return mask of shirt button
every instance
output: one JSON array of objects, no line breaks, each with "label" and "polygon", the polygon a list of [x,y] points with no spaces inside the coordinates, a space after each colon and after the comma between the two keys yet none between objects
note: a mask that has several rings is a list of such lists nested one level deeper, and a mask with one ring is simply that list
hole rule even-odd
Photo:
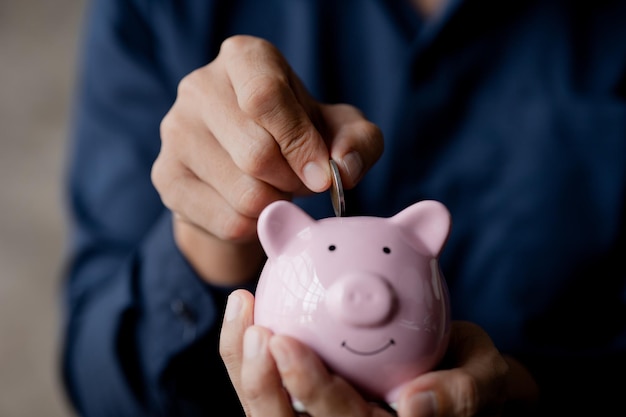
[{"label": "shirt button", "polygon": [[181,319],[187,323],[194,323],[197,321],[197,317],[195,313],[182,299],[176,299],[171,302],[170,307],[173,313]]}]

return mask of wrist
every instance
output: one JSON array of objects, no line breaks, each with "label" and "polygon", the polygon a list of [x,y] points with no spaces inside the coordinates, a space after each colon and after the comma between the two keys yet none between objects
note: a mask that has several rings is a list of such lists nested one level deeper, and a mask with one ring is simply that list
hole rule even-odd
[{"label": "wrist", "polygon": [[258,240],[247,242],[233,242],[221,240],[191,224],[182,220],[174,219],[173,224],[175,242],[181,252],[201,279],[210,284],[224,286],[231,286],[245,284],[252,280],[257,278],[265,258],[265,254]]}]

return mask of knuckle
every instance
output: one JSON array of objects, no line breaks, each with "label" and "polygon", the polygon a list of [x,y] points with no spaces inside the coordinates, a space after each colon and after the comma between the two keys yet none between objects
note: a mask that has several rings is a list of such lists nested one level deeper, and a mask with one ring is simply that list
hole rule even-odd
[{"label": "knuckle", "polygon": [[185,175],[181,165],[177,161],[177,156],[172,153],[172,147],[166,144],[176,136],[178,131],[176,127],[178,123],[169,113],[162,121],[160,126],[163,142],[159,153],[152,164],[150,172],[150,178],[153,185],[159,194],[163,203],[169,208],[173,210],[173,206],[178,199],[177,195],[179,190],[174,184]]},{"label": "knuckle", "polygon": [[222,42],[220,46],[220,54],[237,54],[243,47],[247,42],[247,35],[235,35],[226,38]]},{"label": "knuckle", "polygon": [[196,69],[185,76],[179,81],[177,88],[177,97],[183,97],[192,94],[200,90],[201,79],[202,77],[200,69]]},{"label": "knuckle", "polygon": [[238,213],[235,213],[223,219],[224,221],[218,223],[218,230],[215,232],[218,238],[225,241],[238,242],[249,240],[256,234],[256,224],[255,220]]},{"label": "knuckle", "polygon": [[181,208],[181,201],[183,201],[183,188],[181,185],[185,180],[185,173],[177,168],[174,163],[170,162],[170,159],[159,155],[154,162],[150,172],[151,180],[164,206],[173,211],[179,211]]},{"label": "knuckle", "polygon": [[473,416],[479,411],[479,396],[477,383],[473,377],[466,373],[464,373],[458,376],[455,393],[456,401],[455,400],[456,408],[455,416],[467,417]]},{"label": "knuckle", "polygon": [[164,157],[160,154],[155,160],[152,166],[150,174],[152,183],[159,194],[163,202],[167,207],[172,208],[170,203],[171,185],[170,187],[172,181],[171,168]]},{"label": "knuckle", "polygon": [[220,47],[220,53],[230,55],[238,55],[242,53],[253,38],[247,35],[233,35],[223,40]]},{"label": "knuckle", "polygon": [[151,168],[150,175],[151,181],[152,183],[159,193],[163,190],[164,184],[164,174],[163,159],[160,154],[155,160]]},{"label": "knuckle", "polygon": [[236,209],[246,217],[256,218],[267,204],[268,199],[263,186],[249,183],[252,181],[242,180],[240,184],[236,184],[233,188],[236,195],[234,199]]},{"label": "knuckle", "polygon": [[351,134],[359,138],[365,142],[369,147],[373,147],[377,153],[382,153],[382,147],[383,143],[382,138],[382,132],[380,128],[375,124],[367,120],[362,120],[357,122],[354,122],[350,128]]},{"label": "knuckle", "polygon": [[373,155],[376,159],[381,156],[384,150],[384,146],[383,135],[382,131],[379,126],[371,122],[366,122],[364,128],[364,137],[366,138]]},{"label": "knuckle", "polygon": [[320,388],[310,383],[310,379],[306,378],[291,378],[298,381],[297,386],[290,386],[291,390],[295,392],[298,399],[301,403],[309,406],[316,403],[323,397],[323,393],[319,393],[323,388]]},{"label": "knuckle", "polygon": [[287,159],[292,160],[307,161],[314,158],[314,147],[310,146],[307,146],[307,143],[314,143],[313,132],[309,127],[295,120],[293,122],[287,123],[279,133],[280,137],[278,141],[282,153]]},{"label": "knuckle", "polygon": [[276,148],[270,141],[262,139],[257,139],[249,141],[246,151],[240,154],[236,163],[243,172],[253,177],[257,177],[265,171],[268,167],[272,165],[277,152],[276,153]]},{"label": "knuckle", "polygon": [[284,100],[283,98],[289,89],[288,82],[281,74],[258,73],[247,80],[240,88],[239,105],[243,112],[256,119],[265,118],[270,118],[277,114],[283,107]]},{"label": "knuckle", "polygon": [[239,360],[239,358],[236,350],[232,344],[224,342],[224,338],[220,338],[219,349],[219,353],[224,362],[227,367],[231,364]]},{"label": "knuckle", "polygon": [[261,400],[265,392],[265,387],[255,377],[252,381],[247,378],[242,378],[242,389],[247,402],[248,403],[253,403],[257,402]]},{"label": "knuckle", "polygon": [[159,127],[160,135],[162,140],[167,140],[173,137],[176,133],[180,131],[181,125],[179,119],[174,111],[170,110],[163,118],[160,123]]},{"label": "knuckle", "polygon": [[223,40],[220,46],[220,54],[230,56],[240,56],[254,50],[266,50],[273,49],[273,45],[268,41],[254,36],[238,34],[229,37]]},{"label": "knuckle", "polygon": [[370,141],[378,141],[382,136],[382,132],[379,126],[369,121],[364,121],[361,126],[363,136],[370,139]]},{"label": "knuckle", "polygon": [[493,368],[493,373],[495,377],[496,382],[499,383],[503,382],[506,378],[510,370],[510,367],[506,360],[502,357],[499,351],[495,350],[493,352],[493,358],[491,361]]}]

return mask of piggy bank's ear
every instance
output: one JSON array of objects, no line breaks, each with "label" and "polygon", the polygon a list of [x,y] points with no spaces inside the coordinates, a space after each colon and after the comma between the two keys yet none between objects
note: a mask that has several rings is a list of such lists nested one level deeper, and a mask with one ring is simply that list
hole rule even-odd
[{"label": "piggy bank's ear", "polygon": [[405,209],[389,219],[393,223],[399,225],[407,235],[414,245],[415,249],[422,253],[435,257],[439,255],[449,235],[451,224],[451,217],[449,211],[442,203],[432,200],[425,200],[414,204]]},{"label": "piggy bank's ear", "polygon": [[261,243],[268,257],[274,257],[284,252],[285,245],[291,240],[298,235],[299,232],[315,223],[315,220],[298,206],[288,201],[280,200],[269,204],[261,213],[258,220],[257,227],[258,235]]}]

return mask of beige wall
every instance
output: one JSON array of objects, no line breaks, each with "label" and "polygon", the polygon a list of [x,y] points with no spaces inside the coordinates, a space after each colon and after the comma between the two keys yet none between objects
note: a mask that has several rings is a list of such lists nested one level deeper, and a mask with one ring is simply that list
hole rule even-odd
[{"label": "beige wall", "polygon": [[64,243],[60,188],[65,148],[69,101],[74,79],[74,64],[83,2],[76,0],[0,0],[0,417],[49,417],[72,416],[59,387],[57,369],[59,311],[57,294],[60,283],[60,269]]}]

